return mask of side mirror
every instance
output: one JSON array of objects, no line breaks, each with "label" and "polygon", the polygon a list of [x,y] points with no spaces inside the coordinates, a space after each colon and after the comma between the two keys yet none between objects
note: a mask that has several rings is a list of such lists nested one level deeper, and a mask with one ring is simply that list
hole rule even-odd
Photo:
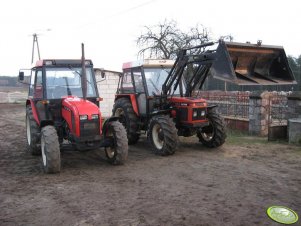
[{"label": "side mirror", "polygon": [[25,72],[21,71],[19,73],[19,81],[24,81],[24,73]]},{"label": "side mirror", "polygon": [[101,70],[101,78],[105,78],[105,74],[104,70]]}]

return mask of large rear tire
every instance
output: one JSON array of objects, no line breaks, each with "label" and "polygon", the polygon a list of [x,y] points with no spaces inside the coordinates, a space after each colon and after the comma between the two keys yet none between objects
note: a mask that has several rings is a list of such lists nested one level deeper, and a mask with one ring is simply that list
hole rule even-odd
[{"label": "large rear tire", "polygon": [[226,136],[226,131],[223,118],[217,113],[213,110],[209,110],[207,116],[209,120],[209,125],[205,127],[202,128],[197,134],[198,137],[200,142],[207,147],[211,148],[215,148],[220,146],[225,142]]},{"label": "large rear tire", "polygon": [[59,173],[60,171],[61,166],[60,149],[57,132],[54,126],[49,125],[44,127],[43,127],[41,131],[41,142],[42,162],[45,173]]},{"label": "large rear tire", "polygon": [[152,150],[153,150],[155,154],[161,155],[163,156],[170,155],[174,154],[176,149],[178,145],[178,139],[177,130],[173,121],[168,115],[157,115],[159,116],[155,116],[150,120],[149,127],[147,133],[147,135],[148,139],[152,146]]},{"label": "large rear tire", "polygon": [[33,155],[39,155],[41,154],[41,150],[39,145],[40,143],[40,130],[38,125],[35,120],[33,116],[32,108],[29,106],[27,106],[26,111],[26,127],[27,145],[27,150]]},{"label": "large rear tire", "polygon": [[115,115],[121,119],[119,120],[126,129],[128,141],[128,144],[136,144],[139,139],[140,135],[138,132],[139,125],[138,124],[139,119],[135,113],[133,109],[132,105],[129,99],[127,98],[120,98],[115,101],[112,112],[114,117]]},{"label": "large rear tire", "polygon": [[105,149],[105,153],[109,163],[110,163],[114,165],[118,165],[125,164],[123,163],[127,160],[128,154],[128,142],[125,128],[124,127],[120,122],[116,121],[111,121],[108,125],[105,132],[105,137],[107,138],[112,137],[113,143],[111,147],[106,147]]}]

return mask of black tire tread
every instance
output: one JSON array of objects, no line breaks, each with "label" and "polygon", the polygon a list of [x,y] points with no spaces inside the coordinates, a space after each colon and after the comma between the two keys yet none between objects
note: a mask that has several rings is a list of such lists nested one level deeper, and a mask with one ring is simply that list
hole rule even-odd
[{"label": "black tire tread", "polygon": [[226,139],[226,131],[224,121],[222,117],[216,112],[212,110],[211,110],[209,111],[208,112],[208,117],[210,121],[210,123],[213,123],[214,133],[214,134],[213,138],[209,141],[204,140],[201,134],[199,132],[197,135],[199,139],[200,142],[207,147],[211,148],[215,148],[220,146],[223,145]]},{"label": "black tire tread", "polygon": [[61,164],[60,147],[57,132],[54,126],[49,125],[44,127],[43,127],[41,131],[41,136],[43,136],[45,141],[45,148],[46,162],[46,166],[44,166],[44,171],[47,173],[59,173],[61,168]]},{"label": "black tire tread", "polygon": [[127,123],[126,129],[128,141],[128,144],[135,144],[138,142],[140,135],[138,132],[139,125],[138,124],[138,118],[134,111],[131,103],[129,99],[127,98],[120,98],[115,101],[112,112],[114,116],[117,108],[122,108],[125,114],[126,120],[126,125]]},{"label": "black tire tread", "polygon": [[[27,106],[26,111],[26,118],[28,115],[30,123],[31,141],[30,146],[27,141],[27,148],[29,152],[33,155],[41,155],[41,150],[39,145],[40,143],[40,129],[34,118],[31,106]],[[27,122],[27,117],[26,119],[26,124]]]},{"label": "black tire tread", "polygon": [[111,121],[113,122],[109,122],[108,129],[112,128],[113,134],[114,134],[115,142],[116,153],[113,158],[110,158],[107,156],[109,162],[113,165],[120,165],[124,164],[127,159],[128,155],[128,141],[126,131],[123,125],[118,121]]}]

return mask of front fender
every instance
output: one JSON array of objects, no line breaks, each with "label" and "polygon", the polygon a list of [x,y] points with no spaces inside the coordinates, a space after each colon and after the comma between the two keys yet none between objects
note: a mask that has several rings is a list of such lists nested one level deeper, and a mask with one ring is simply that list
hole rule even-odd
[{"label": "front fender", "polygon": [[118,121],[119,119],[119,117],[118,117],[113,116],[109,118],[105,120],[105,121],[102,128],[102,134],[105,135],[105,131],[106,131],[108,126],[110,122],[114,121]]}]

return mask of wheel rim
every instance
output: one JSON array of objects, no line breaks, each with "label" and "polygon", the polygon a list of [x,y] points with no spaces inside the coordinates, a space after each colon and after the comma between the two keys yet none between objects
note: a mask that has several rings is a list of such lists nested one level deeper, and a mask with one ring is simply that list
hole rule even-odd
[{"label": "wheel rim", "polygon": [[159,124],[155,124],[152,129],[152,134],[153,142],[156,148],[158,149],[162,149],[164,144],[164,137],[162,129],[160,125]]},{"label": "wheel rim", "polygon": [[115,112],[115,116],[120,117],[122,115],[124,115],[124,112],[122,108],[117,108]]},{"label": "wheel rim", "polygon": [[209,141],[213,139],[214,135],[214,129],[211,123],[210,122],[209,128],[205,130],[207,130],[207,132],[202,132],[200,133],[202,137],[205,141]]},{"label": "wheel rim", "polygon": [[28,145],[32,144],[31,143],[31,136],[30,125],[30,121],[28,115],[26,118],[26,130]]},{"label": "wheel rim", "polygon": [[105,148],[107,155],[109,158],[113,158],[115,154],[115,152],[114,148],[108,147],[106,148]]},{"label": "wheel rim", "polygon": [[[105,150],[108,157],[109,158],[113,158],[115,155],[115,150],[116,152],[115,148],[115,144],[113,147],[106,147]],[[106,135],[108,137],[113,136],[112,132],[110,131],[108,131]]]},{"label": "wheel rim", "polygon": [[43,165],[46,166],[46,161],[45,146],[45,141],[43,135],[41,138],[41,149],[42,155]]}]

